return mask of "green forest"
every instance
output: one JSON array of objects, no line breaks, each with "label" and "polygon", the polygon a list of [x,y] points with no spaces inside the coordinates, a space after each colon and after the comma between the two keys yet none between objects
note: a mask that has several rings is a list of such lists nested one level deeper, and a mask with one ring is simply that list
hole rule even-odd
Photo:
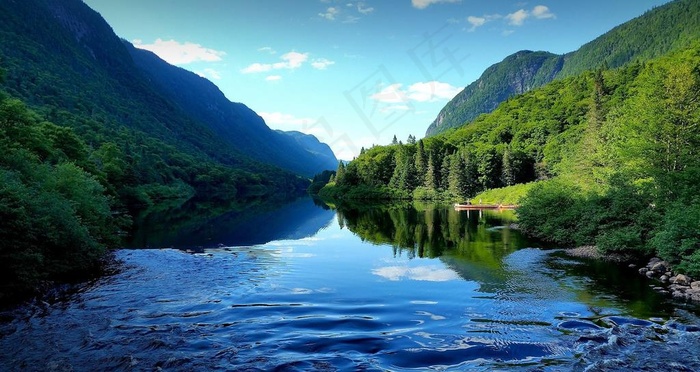
[{"label": "green forest", "polygon": [[[45,1],[0,2],[0,162],[0,271],[0,301],[29,295],[49,281],[84,279],[103,269],[108,248],[117,246],[133,225],[132,220],[148,208],[181,203],[187,200],[206,201],[219,207],[303,193],[311,182],[294,169],[280,167],[256,158],[233,145],[171,97],[137,66],[124,43],[101,17],[81,1],[63,1],[58,8]],[[186,78],[207,85],[171,66],[169,79]],[[273,132],[262,123],[260,131]],[[245,141],[247,133],[236,133]],[[238,124],[246,126],[245,117]],[[244,107],[229,102],[232,107]]]},{"label": "green forest", "polygon": [[406,142],[369,148],[347,165],[341,163],[333,180],[319,192],[328,199],[441,199],[459,201],[475,198],[483,191],[507,187],[499,192],[507,195],[510,189],[516,196],[503,201],[520,204],[517,212],[521,228],[529,235],[566,246],[595,245],[603,252],[632,252],[638,255],[657,254],[676,265],[679,270],[696,275],[700,274],[700,192],[700,158],[696,153],[700,139],[700,45],[696,45],[644,63],[637,63],[616,69],[601,68],[555,82],[504,102],[495,110],[457,129],[418,141],[411,137]]},{"label": "green forest", "polygon": [[[296,194],[305,189],[309,181],[289,172],[251,162],[257,172],[248,171],[252,166],[235,167],[187,152],[133,129],[109,127],[98,121],[49,106],[43,106],[40,111],[32,110],[21,100],[0,92],[0,218],[0,234],[4,243],[0,247],[1,294],[6,297],[25,294],[34,290],[39,284],[48,280],[83,279],[103,269],[106,249],[120,244],[120,237],[130,228],[132,217],[148,207],[168,201],[195,199],[220,202],[235,200],[242,204],[246,199]],[[70,123],[71,127],[52,123],[52,117],[63,123]]]}]

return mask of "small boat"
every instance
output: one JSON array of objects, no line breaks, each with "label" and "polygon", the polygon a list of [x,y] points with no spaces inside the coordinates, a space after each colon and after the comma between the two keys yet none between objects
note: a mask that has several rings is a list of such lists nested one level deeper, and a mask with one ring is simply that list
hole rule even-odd
[{"label": "small boat", "polygon": [[493,204],[482,204],[458,203],[453,205],[456,210],[500,210],[511,209],[515,209],[518,207],[515,205]]}]

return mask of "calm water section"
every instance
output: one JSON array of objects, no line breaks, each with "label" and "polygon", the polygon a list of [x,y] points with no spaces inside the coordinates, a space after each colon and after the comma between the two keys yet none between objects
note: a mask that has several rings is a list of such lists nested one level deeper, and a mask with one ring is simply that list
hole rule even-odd
[{"label": "calm water section", "polygon": [[460,212],[432,205],[401,205],[333,211],[319,207],[307,198],[274,209],[195,216],[192,221],[175,213],[148,217],[131,246],[164,247],[159,249],[121,249],[115,254],[122,263],[119,273],[81,286],[65,299],[51,303],[39,302],[5,313],[0,320],[0,370],[9,370],[374,370],[524,370],[531,371],[590,370],[700,370],[700,336],[696,307],[671,302],[648,287],[653,283],[617,266],[569,259],[558,250],[543,249],[511,229],[512,215],[493,212]]}]

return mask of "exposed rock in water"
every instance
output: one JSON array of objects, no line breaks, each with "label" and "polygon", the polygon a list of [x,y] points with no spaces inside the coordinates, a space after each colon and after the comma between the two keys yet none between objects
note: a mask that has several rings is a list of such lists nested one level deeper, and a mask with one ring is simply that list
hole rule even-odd
[{"label": "exposed rock in water", "polygon": [[679,274],[669,280],[674,284],[685,285],[689,285],[691,284],[690,279],[689,277],[683,274]]},{"label": "exposed rock in water", "polygon": [[574,257],[592,259],[601,260],[611,262],[616,262],[620,263],[628,260],[628,257],[618,254],[613,253],[603,254],[599,252],[596,246],[582,246],[581,247],[571,248],[565,250],[566,254]]}]

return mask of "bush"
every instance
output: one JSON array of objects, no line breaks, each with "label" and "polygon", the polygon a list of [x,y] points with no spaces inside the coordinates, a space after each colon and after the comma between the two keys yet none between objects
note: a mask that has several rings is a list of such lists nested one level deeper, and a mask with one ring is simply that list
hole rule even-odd
[{"label": "bush", "polygon": [[671,263],[678,265],[678,269],[694,276],[700,276],[700,201],[697,200],[687,205],[683,203],[674,203],[667,209],[665,217],[662,224],[651,241],[651,245],[656,249],[661,257]]}]

